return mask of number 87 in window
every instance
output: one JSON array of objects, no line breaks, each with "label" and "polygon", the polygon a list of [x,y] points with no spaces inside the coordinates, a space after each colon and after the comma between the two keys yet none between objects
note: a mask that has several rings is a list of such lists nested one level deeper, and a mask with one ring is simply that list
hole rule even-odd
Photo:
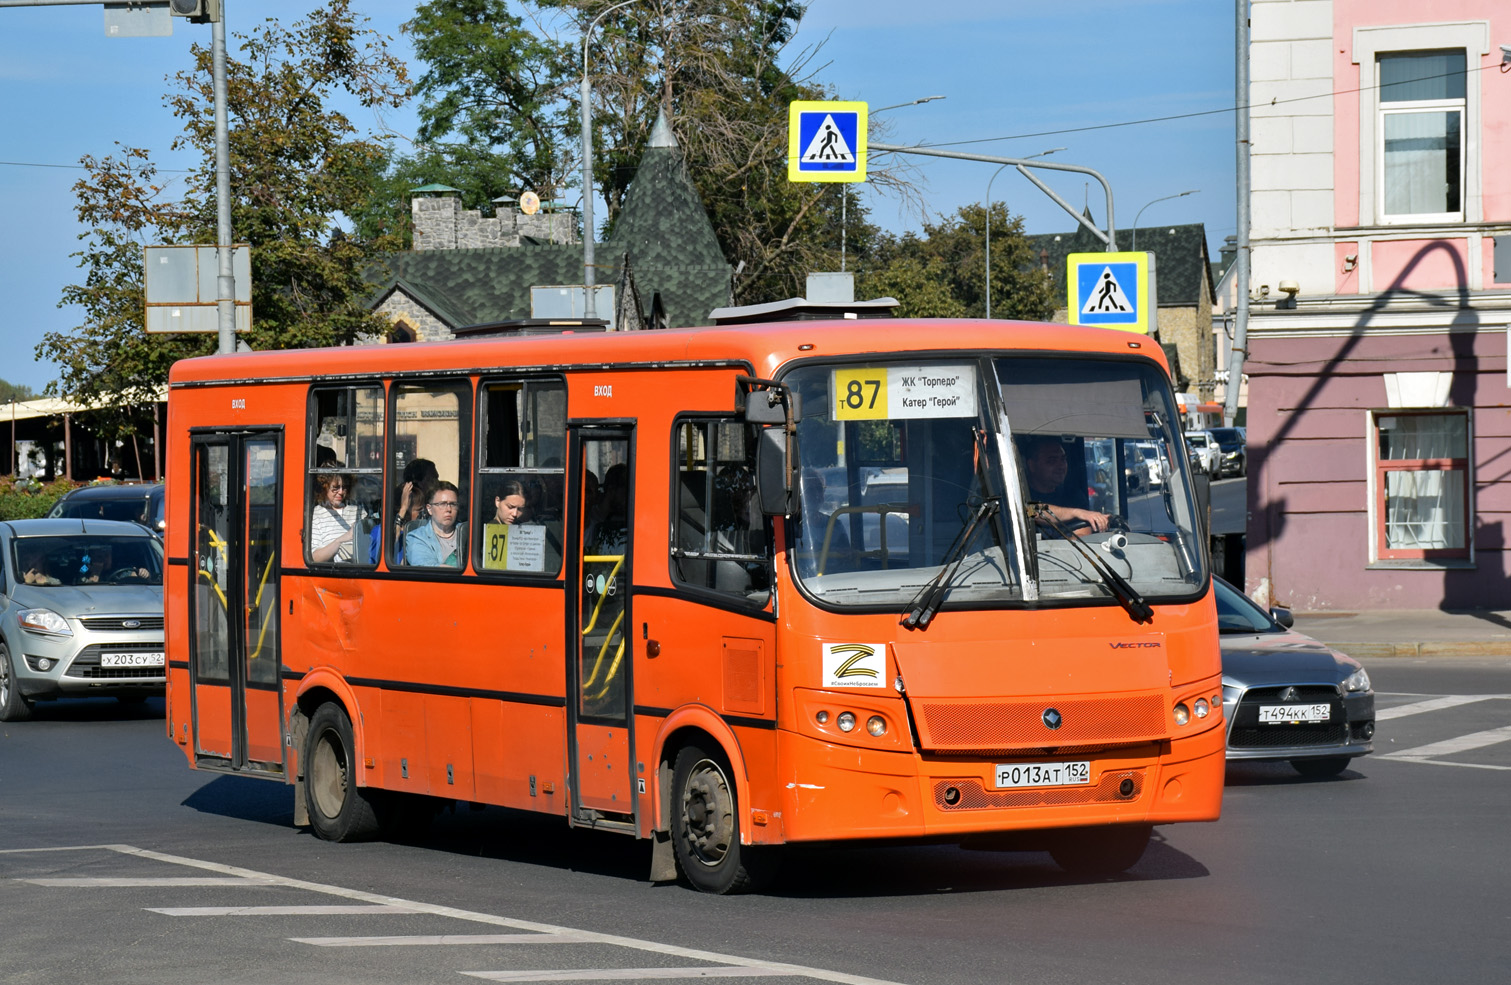
[{"label": "number 87 in window", "polygon": [[886,368],[876,367],[858,367],[834,370],[833,378],[834,420],[849,420],[884,419],[888,417],[888,373]]}]

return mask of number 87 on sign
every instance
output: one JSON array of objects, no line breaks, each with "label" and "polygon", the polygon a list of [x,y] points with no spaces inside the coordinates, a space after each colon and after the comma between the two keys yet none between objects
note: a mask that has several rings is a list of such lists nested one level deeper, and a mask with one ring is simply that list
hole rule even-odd
[{"label": "number 87 on sign", "polygon": [[835,370],[833,380],[833,390],[835,401],[834,420],[857,420],[884,419],[888,417],[888,374],[886,369],[873,367]]}]

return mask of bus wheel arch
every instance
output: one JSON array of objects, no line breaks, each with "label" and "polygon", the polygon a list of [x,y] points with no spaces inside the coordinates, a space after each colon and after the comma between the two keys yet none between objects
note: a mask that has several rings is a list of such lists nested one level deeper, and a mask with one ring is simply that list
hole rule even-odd
[{"label": "bus wheel arch", "polygon": [[748,791],[742,760],[731,755],[739,746],[725,726],[727,741],[722,742],[709,730],[690,724],[669,734],[662,744],[657,773],[660,806],[676,867],[688,884],[702,892],[721,894],[746,892],[758,887],[770,857],[749,843],[749,830],[742,817],[746,810]]},{"label": "bus wheel arch", "polygon": [[[653,831],[670,832],[673,799],[672,786],[676,759],[681,749],[689,744],[699,744],[709,752],[716,748],[721,751],[730,769],[738,803],[745,806],[750,803],[750,792],[745,761],[738,739],[723,719],[710,709],[702,706],[688,706],[674,711],[663,723],[656,740],[656,768],[654,780],[653,802],[655,810],[651,826]],[[742,824],[742,836],[749,833]]]},{"label": "bus wheel arch", "polygon": [[357,783],[360,764],[351,720],[345,708],[336,700],[320,703],[309,718],[303,761],[303,800],[312,832],[323,840],[338,842],[368,840],[379,832],[379,821],[369,789]]}]

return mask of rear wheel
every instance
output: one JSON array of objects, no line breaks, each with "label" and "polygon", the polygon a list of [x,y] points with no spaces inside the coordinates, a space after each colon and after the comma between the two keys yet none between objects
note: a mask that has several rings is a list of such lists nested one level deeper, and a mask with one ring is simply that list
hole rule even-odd
[{"label": "rear wheel", "polygon": [[310,722],[306,743],[304,788],[311,828],[318,837],[329,841],[340,842],[370,839],[378,833],[379,825],[372,799],[367,790],[356,785],[354,740],[350,719],[341,707],[332,702],[319,706]]},{"label": "rear wheel", "polygon": [[1133,867],[1143,857],[1153,831],[1151,825],[1118,825],[1104,828],[1077,829],[1064,832],[1057,836],[1051,844],[1050,853],[1055,862],[1069,874],[1081,877],[1104,878],[1116,876]]},{"label": "rear wheel", "polygon": [[677,863],[688,883],[698,891],[715,894],[741,893],[755,888],[757,871],[751,865],[758,853],[741,844],[736,790],[724,757],[719,752],[709,752],[696,743],[683,748],[677,755],[674,768],[671,828]]},{"label": "rear wheel", "polygon": [[31,717],[32,705],[20,692],[19,685],[8,649],[0,644],[0,721],[9,722],[18,722],[27,720]]},{"label": "rear wheel", "polygon": [[1326,778],[1340,775],[1349,765],[1350,757],[1325,757],[1321,758],[1293,759],[1289,761],[1291,765],[1300,775],[1311,778]]}]

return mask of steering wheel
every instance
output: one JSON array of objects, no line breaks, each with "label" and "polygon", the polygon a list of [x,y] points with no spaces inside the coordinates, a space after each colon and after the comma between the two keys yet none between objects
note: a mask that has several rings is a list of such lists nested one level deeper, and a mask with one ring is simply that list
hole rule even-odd
[{"label": "steering wheel", "polygon": [[136,568],[126,567],[108,573],[101,581],[111,584],[121,584],[127,581],[139,578],[138,572]]}]

